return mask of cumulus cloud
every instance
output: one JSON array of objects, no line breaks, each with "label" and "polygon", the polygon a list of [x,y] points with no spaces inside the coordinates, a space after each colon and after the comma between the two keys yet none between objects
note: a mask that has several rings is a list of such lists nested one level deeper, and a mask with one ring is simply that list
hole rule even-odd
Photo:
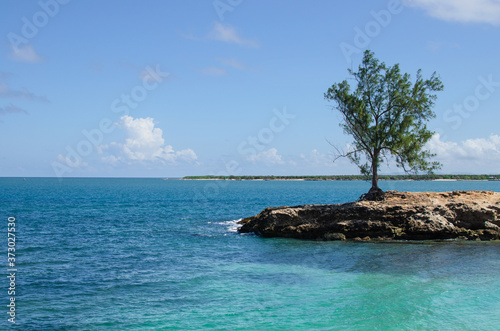
[{"label": "cumulus cloud", "polygon": [[447,21],[453,21],[469,23],[486,23],[494,25],[500,25],[500,1],[496,0],[405,0],[404,3],[408,6],[424,9],[430,16]]},{"label": "cumulus cloud", "polygon": [[220,41],[228,43],[233,43],[242,46],[257,48],[258,44],[256,41],[243,38],[237,32],[232,26],[226,25],[221,24],[223,23],[216,22],[212,30],[209,35],[209,38],[213,40]]},{"label": "cumulus cloud", "polygon": [[459,143],[450,141],[444,141],[439,134],[435,134],[431,139],[426,146],[431,152],[436,154],[436,160],[443,162],[443,171],[449,169],[455,171],[461,171],[471,173],[476,173],[499,172],[500,156],[500,136],[495,134],[490,135],[488,138],[482,138],[468,139]]},{"label": "cumulus cloud", "polygon": [[125,131],[126,138],[124,143],[114,142],[105,146],[101,146],[100,151],[106,150],[117,151],[116,154],[104,155],[101,160],[108,163],[125,162],[129,163],[136,162],[148,162],[175,163],[179,161],[184,162],[196,162],[197,156],[192,149],[186,149],[179,151],[175,151],[171,145],[166,145],[163,136],[163,131],[155,126],[153,118],[134,118],[130,116],[123,116],[117,125]]},{"label": "cumulus cloud", "polygon": [[22,62],[33,63],[41,62],[42,60],[41,56],[37,54],[33,47],[30,45],[26,45],[19,47],[13,46],[11,47],[12,51],[10,55],[12,59]]},{"label": "cumulus cloud", "polygon": [[250,154],[246,156],[247,160],[252,162],[253,163],[263,163],[268,165],[275,164],[283,164],[284,162],[281,155],[279,155],[277,149],[275,148],[271,148],[269,149],[256,154]]}]

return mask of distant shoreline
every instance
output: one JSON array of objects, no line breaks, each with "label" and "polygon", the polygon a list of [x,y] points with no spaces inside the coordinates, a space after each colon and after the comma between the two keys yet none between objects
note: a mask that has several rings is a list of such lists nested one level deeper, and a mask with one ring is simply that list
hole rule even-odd
[{"label": "distant shoreline", "polygon": [[[364,176],[358,175],[347,175],[325,176],[216,176],[208,175],[206,176],[187,176],[180,179],[183,180],[219,180],[242,181],[365,181],[371,179]],[[500,181],[500,175],[383,175],[379,176],[379,180],[384,181],[386,180],[391,181],[397,180],[414,181]]]}]

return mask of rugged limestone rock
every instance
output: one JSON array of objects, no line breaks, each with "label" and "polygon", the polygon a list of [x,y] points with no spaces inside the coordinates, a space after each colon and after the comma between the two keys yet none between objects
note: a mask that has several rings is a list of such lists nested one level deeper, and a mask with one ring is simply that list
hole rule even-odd
[{"label": "rugged limestone rock", "polygon": [[445,239],[496,240],[500,239],[500,193],[483,191],[423,192],[418,193],[387,191],[383,201],[358,201],[350,203],[331,205],[308,205],[289,207],[267,208],[257,215],[241,220],[240,233],[253,233],[265,237],[285,237],[305,239],[334,240],[410,240]]}]

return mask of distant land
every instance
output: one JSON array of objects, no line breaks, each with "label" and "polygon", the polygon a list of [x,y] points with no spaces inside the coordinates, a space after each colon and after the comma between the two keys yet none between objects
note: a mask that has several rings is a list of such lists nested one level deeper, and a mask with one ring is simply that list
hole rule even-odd
[{"label": "distant land", "polygon": [[[322,176],[275,176],[271,175],[267,176],[221,176],[208,175],[204,176],[187,176],[180,179],[185,180],[233,180],[237,181],[250,180],[260,180],[269,181],[273,180],[290,181],[343,181],[366,180],[371,180],[367,177],[362,175],[344,175]],[[463,181],[470,180],[493,181],[500,180],[500,175],[443,175],[434,174],[430,175],[380,175],[378,180],[420,180]]]}]

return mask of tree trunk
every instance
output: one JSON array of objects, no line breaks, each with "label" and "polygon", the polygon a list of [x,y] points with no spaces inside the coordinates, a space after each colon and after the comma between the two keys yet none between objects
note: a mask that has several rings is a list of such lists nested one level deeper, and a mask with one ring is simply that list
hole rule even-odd
[{"label": "tree trunk", "polygon": [[378,183],[378,165],[376,165],[376,161],[372,161],[372,186],[370,190],[370,191],[375,190],[379,190]]},{"label": "tree trunk", "polygon": [[372,161],[372,166],[371,164],[372,170],[372,186],[370,190],[371,191],[376,191],[380,190],[378,186],[378,169],[379,153],[381,153],[377,150],[374,150]]},{"label": "tree trunk", "polygon": [[360,197],[360,200],[379,201],[384,199],[384,193],[378,186],[378,161],[379,151],[374,151],[374,153],[372,161],[372,186],[368,192]]}]

